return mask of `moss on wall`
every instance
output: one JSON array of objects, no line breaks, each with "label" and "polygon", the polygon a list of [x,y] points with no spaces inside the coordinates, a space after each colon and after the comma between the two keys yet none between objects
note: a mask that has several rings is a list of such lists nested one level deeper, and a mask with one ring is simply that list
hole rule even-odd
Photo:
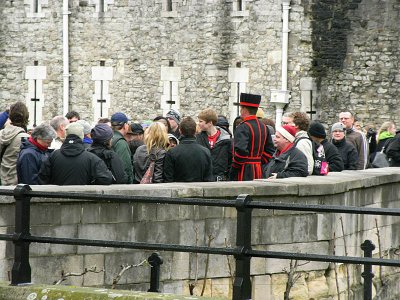
[{"label": "moss on wall", "polygon": [[[29,300],[98,300],[112,299],[119,300],[171,300],[189,299],[188,296],[179,296],[171,294],[163,294],[118,290],[113,290],[97,288],[92,288],[68,286],[27,285],[21,286],[11,286],[6,282],[0,282],[0,299],[5,300],[20,300],[24,299]],[[199,299],[203,300],[212,299],[224,299],[222,298],[212,298],[191,296],[190,299],[193,300]]]}]

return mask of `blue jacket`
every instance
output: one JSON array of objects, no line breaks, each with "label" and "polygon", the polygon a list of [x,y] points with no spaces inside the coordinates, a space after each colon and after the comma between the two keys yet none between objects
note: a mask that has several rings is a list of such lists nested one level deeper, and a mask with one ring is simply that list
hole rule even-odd
[{"label": "blue jacket", "polygon": [[7,111],[3,111],[5,112],[0,113],[0,129],[3,129],[6,122],[8,120],[9,114]]},{"label": "blue jacket", "polygon": [[38,185],[38,174],[41,167],[43,161],[47,159],[51,151],[50,150],[42,151],[35,146],[26,139],[21,143],[19,156],[17,162],[17,171],[18,183],[21,183],[33,185]]}]

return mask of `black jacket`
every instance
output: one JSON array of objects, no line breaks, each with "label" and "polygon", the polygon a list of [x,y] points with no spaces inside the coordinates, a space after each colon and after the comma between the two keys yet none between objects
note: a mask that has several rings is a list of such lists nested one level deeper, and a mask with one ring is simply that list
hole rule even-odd
[{"label": "black jacket", "polygon": [[231,138],[228,132],[223,129],[219,127],[215,127],[220,131],[220,135],[217,140],[213,148],[210,148],[207,132],[202,132],[196,136],[197,143],[205,147],[210,151],[212,159],[214,180],[227,180],[232,161],[232,147]]},{"label": "black jacket", "polygon": [[127,183],[128,177],[124,169],[124,164],[114,151],[105,147],[105,146],[101,144],[94,143],[86,150],[94,154],[103,160],[107,167],[112,173],[113,177],[113,183],[118,184],[123,184]]},{"label": "black jacket", "polygon": [[293,145],[291,148],[277,157],[277,151],[273,156],[271,160],[268,165],[266,176],[267,178],[273,175],[271,173],[277,173],[277,178],[302,177],[307,177],[309,173],[308,172],[308,162],[306,157],[303,152],[298,149]]},{"label": "black jacket", "polygon": [[330,142],[325,139],[321,143],[323,146],[325,154],[326,161],[328,162],[329,166],[329,171],[332,172],[340,172],[344,170],[344,163],[341,155],[339,152],[338,148]]},{"label": "black jacket", "polygon": [[399,167],[400,165],[400,133],[398,133],[393,139],[390,143],[390,144],[386,150],[386,154],[389,161],[389,165],[392,167]]},{"label": "black jacket", "polygon": [[112,174],[108,169],[105,163],[98,157],[96,155],[85,150],[82,140],[77,136],[69,134],[59,150],[54,151],[46,161],[42,165],[39,174],[39,184],[72,185],[88,185],[92,184],[107,185],[112,183]]},{"label": "black jacket", "polygon": [[194,182],[213,181],[212,167],[212,163],[210,151],[206,148],[196,143],[195,137],[182,137],[180,140],[180,144],[169,150],[166,154],[164,164],[164,176],[165,182]]},{"label": "black jacket", "polygon": [[357,170],[358,157],[358,153],[354,145],[346,141],[346,138],[343,138],[343,139],[339,141],[332,139],[332,143],[336,146],[342,158],[344,165],[344,170]]}]

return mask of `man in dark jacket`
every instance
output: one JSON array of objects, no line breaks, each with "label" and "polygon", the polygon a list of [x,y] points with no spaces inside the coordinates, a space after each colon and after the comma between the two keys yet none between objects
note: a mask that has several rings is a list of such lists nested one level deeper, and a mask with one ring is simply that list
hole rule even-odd
[{"label": "man in dark jacket", "polygon": [[284,125],[281,127],[277,127],[274,139],[274,143],[277,149],[268,166],[266,177],[269,179],[296,177],[308,177],[308,162],[304,153],[295,147],[294,143],[296,132],[296,127],[289,125]]},{"label": "man in dark jacket", "polygon": [[386,151],[385,151],[389,162],[389,166],[392,167],[399,167],[400,165],[400,132],[397,132],[396,136],[391,141]]},{"label": "man in dark jacket", "polygon": [[129,128],[128,119],[126,115],[122,112],[118,112],[113,114],[111,118],[111,125],[114,132],[114,135],[112,139],[112,148],[115,152],[120,158],[124,165],[124,169],[128,177],[128,183],[133,183],[133,169],[131,152],[128,144],[126,140],[125,141],[125,136],[128,132]]},{"label": "man in dark jacket", "polygon": [[166,154],[164,164],[164,174],[165,182],[194,182],[213,181],[212,169],[213,170],[210,151],[206,148],[196,143],[195,133],[196,131],[196,122],[191,118],[187,116],[180,124],[180,129],[181,137],[179,145],[169,150]]},{"label": "man in dark jacket", "polygon": [[52,126],[46,124],[42,124],[36,127],[35,127],[30,137],[22,141],[21,148],[17,162],[17,169],[18,183],[21,183],[33,185],[38,185],[38,174],[41,167],[43,161],[47,159],[51,152],[48,149],[56,135],[57,135],[55,131]]},{"label": "man in dark jacket", "polygon": [[271,158],[274,151],[271,136],[268,132],[266,126],[258,120],[256,116],[257,110],[261,101],[261,96],[257,95],[241,93],[240,98],[240,112],[243,122],[238,125],[234,133],[232,160],[232,165],[230,173],[230,179],[237,181],[249,181],[255,179],[263,178],[262,163],[267,164],[268,160]]},{"label": "man in dark jacket", "polygon": [[112,183],[112,174],[102,160],[94,154],[85,150],[82,140],[84,136],[82,126],[74,122],[69,125],[66,129],[67,136],[63,144],[59,150],[55,150],[50,156],[48,160],[43,163],[39,173],[39,184],[72,185],[88,185],[92,184],[107,185]]},{"label": "man in dark jacket", "polygon": [[[326,140],[326,132],[324,127],[319,121],[313,121],[310,126],[308,132],[313,142],[314,162],[314,168],[313,175],[326,175],[320,173],[321,166],[317,164],[321,164],[325,160],[328,164],[328,168],[329,172],[341,172],[344,168],[343,160],[342,159],[337,148],[333,144]],[[318,151],[321,145],[322,145],[321,151]]]},{"label": "man in dark jacket", "polygon": [[102,159],[105,163],[108,169],[112,172],[113,176],[113,183],[118,184],[123,184],[127,183],[128,178],[124,170],[124,166],[121,160],[113,150],[111,150],[111,140],[113,136],[113,132],[110,126],[106,124],[102,123],[103,124],[97,124],[91,131],[91,137],[93,141],[91,145],[87,150]]},{"label": "man in dark jacket", "polygon": [[357,164],[359,160],[358,157],[358,153],[354,145],[348,142],[345,137],[345,129],[342,123],[338,122],[338,123],[333,124],[331,128],[332,140],[333,145],[336,146],[342,158],[344,165],[344,170],[357,170]]},{"label": "man in dark jacket", "polygon": [[228,132],[220,127],[215,126],[218,120],[218,117],[214,110],[208,108],[200,112],[198,116],[199,122],[198,126],[201,130],[201,133],[197,135],[196,139],[197,143],[205,147],[210,150],[212,158],[214,180],[216,181],[227,180],[232,160],[231,142],[231,138]]}]

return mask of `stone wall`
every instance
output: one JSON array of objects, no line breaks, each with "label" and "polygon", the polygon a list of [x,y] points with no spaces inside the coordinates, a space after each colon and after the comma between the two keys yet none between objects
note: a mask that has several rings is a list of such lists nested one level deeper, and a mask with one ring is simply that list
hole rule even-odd
[{"label": "stone wall", "polygon": [[[84,119],[95,122],[94,105],[95,83],[92,79],[92,68],[104,63],[105,67],[112,68],[112,79],[109,83],[110,106],[108,114],[124,109],[134,120],[153,118],[167,109],[165,95],[169,93],[161,77],[161,68],[172,65],[181,72],[173,93],[182,114],[194,116],[202,109],[209,106],[233,119],[237,114],[232,104],[237,98],[236,83],[229,82],[229,69],[239,67],[248,71],[248,78],[241,88],[249,92],[260,93],[263,97],[261,105],[268,117],[275,117],[275,107],[269,103],[271,89],[281,89],[282,2],[269,0],[244,0],[244,11],[236,11],[236,0],[201,1],[193,0],[173,0],[173,12],[164,11],[166,0],[149,1],[119,0],[106,1],[105,12],[97,12],[99,0],[69,0],[70,84],[70,109],[79,111]],[[318,87],[312,89],[313,109],[317,111],[316,117],[329,125],[336,122],[339,110],[354,111],[363,122],[379,125],[386,120],[398,120],[397,96],[399,92],[398,23],[399,1],[358,0],[334,1],[327,0],[311,1],[290,0],[288,83],[291,99],[286,111],[309,110],[308,96],[302,96],[302,80],[315,82]],[[32,66],[35,61],[46,68],[46,78],[43,83],[44,101],[43,120],[62,113],[63,83],[62,30],[62,1],[40,1],[41,13],[37,16],[29,12],[33,0],[7,1],[0,7],[0,109],[18,100],[25,101],[29,89],[25,75],[27,66]]]},{"label": "stone wall", "polygon": [[[179,82],[180,109],[183,114],[195,116],[202,109],[209,106],[214,107],[218,112],[229,115],[234,110],[231,103],[236,96],[228,78],[228,69],[237,67],[238,63],[250,73],[245,90],[263,95],[262,106],[269,117],[274,116],[274,108],[269,102],[270,90],[281,88],[281,62],[282,10],[280,1],[265,0],[261,1],[245,0],[245,11],[235,13],[233,0],[204,1],[184,0],[173,1],[175,10],[170,14],[162,10],[164,0],[150,1],[109,1],[105,13],[96,13],[95,0],[72,0],[70,4],[69,26],[70,30],[70,109],[79,111],[83,118],[91,120],[93,116],[92,97],[95,91],[94,84],[91,78],[92,67],[100,67],[100,61],[104,61],[106,67],[113,67],[113,78],[110,82],[111,108],[109,114],[122,109],[135,119],[142,120],[162,113],[161,100],[163,92],[163,84],[160,77],[161,67],[167,67],[172,60],[175,67],[181,68],[181,78]],[[63,82],[62,55],[62,1],[50,1],[41,7],[44,17],[26,17],[30,6],[28,1],[6,1],[0,10],[2,32],[0,38],[0,106],[4,107],[17,100],[25,101],[27,85],[24,75],[26,66],[31,66],[36,59],[40,66],[47,66],[47,77],[43,85],[45,99],[44,112],[45,119],[62,113],[62,86]],[[300,1],[296,0],[291,3],[290,20],[290,50],[289,77],[294,108],[300,108],[299,81],[302,76],[307,76],[311,59],[311,32]]]},{"label": "stone wall", "polygon": [[398,1],[392,0],[387,1],[383,4],[379,1],[372,0],[342,1],[326,1],[322,0],[317,2],[311,7],[313,22],[313,73],[319,79],[320,93],[317,108],[320,118],[330,124],[338,119],[338,112],[343,111],[352,111],[365,125],[371,124],[379,128],[384,121],[399,121],[399,113],[398,100],[400,76],[399,71],[399,35],[399,13],[400,7]]},{"label": "stone wall", "polygon": [[[31,210],[31,233],[46,236],[69,237],[190,245],[207,245],[210,234],[213,238],[211,245],[217,247],[235,244],[236,212],[233,208],[146,204],[104,203],[66,199],[60,201],[52,199],[33,199]],[[176,197],[234,198],[239,194],[251,194],[254,200],[276,202],[399,208],[400,168],[387,168],[331,173],[325,177],[295,178],[271,181],[208,183],[134,185],[58,187],[50,186],[34,186],[33,190],[90,192],[106,194]],[[386,258],[399,258],[395,251],[400,243],[400,221],[398,217],[345,214],[311,213],[271,210],[254,210],[252,221],[252,244],[255,249],[308,253],[345,255],[345,250],[340,218],[343,222],[344,234],[349,256],[363,256],[359,245],[366,239],[370,239],[377,246],[373,256],[378,257],[378,247],[376,221],[380,232],[381,248]],[[121,264],[138,264],[149,256],[152,252],[78,246],[39,244],[31,244],[31,268],[34,283],[50,284],[60,278],[61,271],[78,273],[89,267],[105,268],[105,273],[94,274],[90,273],[83,277],[70,277],[65,284],[105,287],[110,287],[113,278],[119,273]],[[206,255],[200,254],[176,253],[161,251],[164,262],[161,268],[161,291],[189,295],[188,284],[198,276],[199,282],[194,291],[196,296],[200,293],[205,272]],[[336,293],[334,265],[320,262],[301,263],[299,270],[301,276],[290,293],[295,299],[319,299],[333,297]],[[287,277],[284,270],[289,268],[289,261],[284,260],[252,258],[253,299],[282,299]],[[230,297],[232,285],[229,268],[234,266],[233,259],[222,256],[210,255],[206,289],[206,295]],[[149,267],[139,267],[124,273],[118,287],[146,291],[149,286]],[[1,197],[0,208],[0,231],[12,233],[14,221],[14,206],[12,197]],[[0,279],[8,280],[12,264],[13,248],[11,243],[0,242]],[[352,293],[355,297],[361,293],[361,266],[350,266]],[[340,293],[344,296],[348,287],[345,266],[339,263],[337,270]],[[391,279],[396,272],[395,268],[382,267],[382,280]],[[376,289],[380,286],[379,268],[374,267]]]}]

